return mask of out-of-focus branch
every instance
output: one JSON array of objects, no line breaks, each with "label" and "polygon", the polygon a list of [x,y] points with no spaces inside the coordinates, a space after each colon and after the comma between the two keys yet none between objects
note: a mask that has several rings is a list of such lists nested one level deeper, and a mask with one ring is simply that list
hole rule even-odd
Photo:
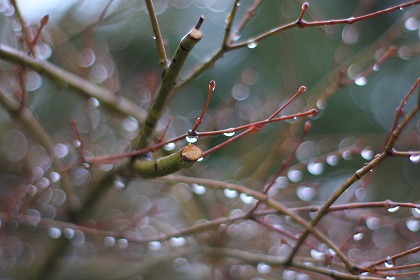
[{"label": "out-of-focus branch", "polygon": [[95,84],[61,68],[47,61],[42,61],[27,55],[23,52],[3,44],[0,44],[0,59],[26,66],[33,70],[50,77],[55,80],[60,84],[67,85],[81,93],[87,97],[92,97],[98,99],[101,103],[103,105],[114,111],[126,116],[131,116],[135,118],[140,122],[144,120],[145,115],[145,111],[129,100]]},{"label": "out-of-focus branch", "polygon": [[68,199],[67,199],[70,216],[77,210],[78,200],[74,193],[70,180],[66,171],[63,171],[63,165],[61,161],[55,156],[54,149],[54,144],[52,140],[41,124],[39,122],[37,118],[34,114],[28,107],[24,106],[20,106],[19,102],[18,102],[7,96],[4,92],[0,92],[0,102],[8,111],[15,119],[22,123],[27,130],[31,132],[31,133],[47,151],[50,157],[53,164],[54,168],[57,172],[61,174],[61,183],[63,190],[66,192]]}]

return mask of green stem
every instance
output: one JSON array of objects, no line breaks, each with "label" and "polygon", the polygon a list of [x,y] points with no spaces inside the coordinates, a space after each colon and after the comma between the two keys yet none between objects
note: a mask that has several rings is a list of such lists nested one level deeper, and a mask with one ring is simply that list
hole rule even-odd
[{"label": "green stem", "polygon": [[172,154],[168,156],[159,158],[155,160],[151,160],[137,159],[134,161],[132,166],[134,171],[139,175],[144,178],[154,178],[163,176],[171,174],[176,172],[182,169],[191,167],[198,159],[202,157],[202,152],[200,148],[194,145],[189,144],[180,151]]},{"label": "green stem", "polygon": [[148,8],[149,15],[153,29],[153,32],[155,37],[156,43],[160,58],[159,62],[162,68],[164,69],[169,66],[168,65],[168,60],[160,29],[159,25],[154,8],[152,1],[153,0],[146,0],[147,10]]},{"label": "green stem", "polygon": [[163,72],[163,79],[156,97],[152,104],[143,126],[141,129],[140,133],[135,142],[134,148],[143,148],[148,146],[158,121],[162,115],[167,103],[168,98],[183,65],[189,53],[202,38],[202,34],[198,29],[204,19],[202,16],[196,28],[193,28],[181,41],[169,67]]}]

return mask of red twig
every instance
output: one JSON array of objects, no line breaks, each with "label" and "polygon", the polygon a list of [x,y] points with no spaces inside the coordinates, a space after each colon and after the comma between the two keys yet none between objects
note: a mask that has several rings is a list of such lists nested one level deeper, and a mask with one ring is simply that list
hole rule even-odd
[{"label": "red twig", "polygon": [[[404,108],[407,103],[408,100],[420,83],[420,78],[419,76],[414,84],[407,93],[396,110],[395,117],[390,130],[382,146],[382,150],[384,150],[386,145],[389,141],[392,136],[393,131],[394,131],[398,124],[399,119],[403,116],[404,112]],[[419,90],[419,96],[420,94],[420,88]]]},{"label": "red twig", "polygon": [[37,29],[37,31],[35,36],[31,42],[30,41],[30,46],[31,52],[37,43],[38,39],[39,39],[43,29],[45,27],[49,20],[49,15],[45,15],[41,20],[40,22],[40,26]]},{"label": "red twig", "polygon": [[201,123],[204,116],[208,108],[211,97],[213,92],[214,92],[216,85],[215,81],[213,80],[211,80],[209,84],[209,91],[207,97],[206,102],[199,118],[198,117],[194,126],[190,131],[189,133],[192,135],[194,135],[196,131],[196,130]]},{"label": "red twig", "polygon": [[339,82],[341,86],[349,86],[355,84],[355,83],[358,78],[366,77],[371,74],[371,73],[377,69],[379,69],[380,65],[389,58],[395,55],[397,50],[397,48],[393,46],[392,45],[379,59],[379,60],[374,63],[362,72],[355,76],[357,77],[353,79],[345,79],[347,80],[341,79],[344,74],[344,72],[343,72],[341,77],[340,76]]},{"label": "red twig", "polygon": [[75,120],[73,118],[71,121],[71,125],[74,133],[78,142],[77,149],[79,156],[82,162],[85,163],[86,161],[84,154],[84,150],[83,141],[82,143],[80,132],[79,132],[77,124]]}]

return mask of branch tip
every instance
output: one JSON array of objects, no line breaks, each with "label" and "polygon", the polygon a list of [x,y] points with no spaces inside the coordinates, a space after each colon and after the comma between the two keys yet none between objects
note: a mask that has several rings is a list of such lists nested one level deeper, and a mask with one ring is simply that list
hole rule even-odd
[{"label": "branch tip", "polygon": [[205,19],[205,16],[203,15],[201,15],[196,26],[195,25],[195,29],[199,30],[201,26]]}]

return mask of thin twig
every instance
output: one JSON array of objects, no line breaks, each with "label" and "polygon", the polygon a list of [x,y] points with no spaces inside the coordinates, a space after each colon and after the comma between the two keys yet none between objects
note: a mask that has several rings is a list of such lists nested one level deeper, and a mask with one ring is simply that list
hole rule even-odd
[{"label": "thin twig", "polygon": [[166,69],[169,65],[169,62],[166,51],[162,36],[157,18],[154,8],[152,0],[146,0],[146,3],[153,30],[154,36],[154,37],[159,55],[160,58],[159,63],[160,64],[162,69]]}]

